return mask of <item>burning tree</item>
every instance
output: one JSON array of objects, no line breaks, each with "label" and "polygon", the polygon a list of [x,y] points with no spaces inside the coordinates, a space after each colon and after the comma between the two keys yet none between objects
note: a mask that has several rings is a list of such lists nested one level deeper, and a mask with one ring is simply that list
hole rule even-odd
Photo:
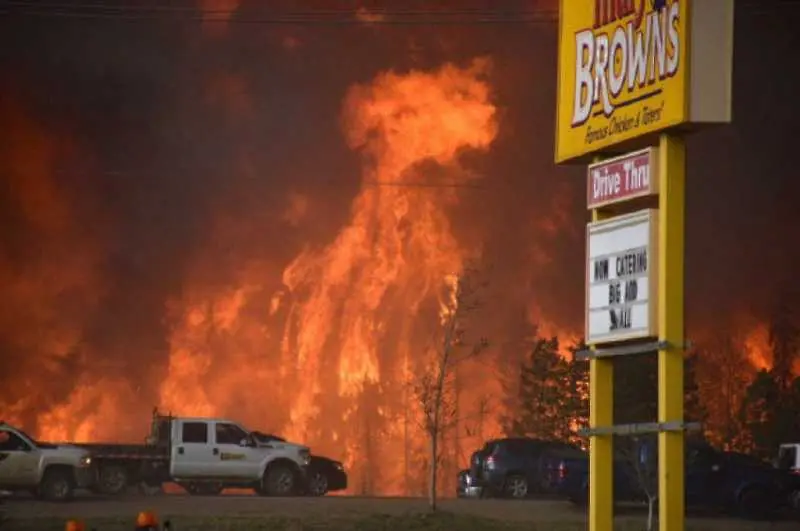
[{"label": "burning tree", "polygon": [[430,366],[415,378],[415,393],[423,414],[422,423],[430,444],[428,493],[431,510],[437,510],[437,484],[440,455],[439,449],[445,433],[458,423],[457,412],[458,395],[454,391],[454,369],[456,365],[482,352],[488,345],[487,339],[483,337],[467,348],[463,323],[465,316],[479,308],[480,304],[476,297],[479,285],[475,284],[473,273],[466,269],[461,274],[449,276],[446,280],[447,300],[443,303],[440,315],[442,328],[431,350],[432,356]]}]

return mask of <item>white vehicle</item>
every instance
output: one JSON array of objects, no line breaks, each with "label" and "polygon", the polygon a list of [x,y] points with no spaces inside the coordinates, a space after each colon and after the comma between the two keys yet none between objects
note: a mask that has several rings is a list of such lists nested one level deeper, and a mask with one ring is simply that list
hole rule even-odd
[{"label": "white vehicle", "polygon": [[780,445],[778,456],[776,463],[778,468],[789,471],[798,477],[797,483],[799,487],[792,493],[790,502],[795,510],[800,510],[800,443],[787,443]]},{"label": "white vehicle", "polygon": [[70,445],[55,445],[36,441],[21,430],[0,421],[0,490],[9,491],[30,491],[49,501],[65,501],[72,498],[76,489],[90,487],[94,480],[91,456],[86,450]]},{"label": "white vehicle", "polygon": [[259,444],[251,432],[235,421],[218,418],[197,418],[166,416],[154,411],[151,433],[145,445],[85,444],[79,446],[91,451],[99,471],[99,491],[109,494],[117,494],[132,484],[159,486],[166,482],[176,482],[191,494],[210,495],[218,494],[225,488],[252,488],[261,495],[284,496],[294,494],[304,490],[311,449],[303,445],[276,441],[266,445]]}]

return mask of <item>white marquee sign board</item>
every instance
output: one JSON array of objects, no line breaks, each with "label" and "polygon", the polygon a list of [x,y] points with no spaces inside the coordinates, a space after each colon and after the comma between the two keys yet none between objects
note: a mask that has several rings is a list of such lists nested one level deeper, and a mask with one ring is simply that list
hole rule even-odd
[{"label": "white marquee sign board", "polygon": [[657,270],[658,215],[655,209],[647,209],[630,214],[587,224],[587,235],[586,342],[591,345],[657,336]]}]

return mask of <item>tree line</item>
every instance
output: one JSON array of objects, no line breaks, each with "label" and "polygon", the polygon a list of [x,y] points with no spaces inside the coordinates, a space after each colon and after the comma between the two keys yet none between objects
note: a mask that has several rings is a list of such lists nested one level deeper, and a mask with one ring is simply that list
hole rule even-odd
[{"label": "tree line", "polygon": [[[788,309],[776,315],[769,327],[769,345],[772,352],[771,367],[757,372],[747,358],[746,351],[733,338],[692,349],[686,353],[684,386],[685,418],[688,422],[701,422],[706,440],[722,449],[746,452],[765,458],[774,457],[781,442],[800,442],[800,377],[797,370],[800,363],[800,329],[793,324]],[[518,376],[507,382],[509,401],[503,423],[507,435],[554,439],[586,446],[586,440],[578,431],[588,425],[588,362],[576,359],[575,353],[586,348],[582,340],[570,345],[568,357],[561,354],[558,337],[543,337],[533,334],[527,354],[519,367]],[[657,355],[614,358],[614,424],[653,422],[657,419],[658,401]]]}]

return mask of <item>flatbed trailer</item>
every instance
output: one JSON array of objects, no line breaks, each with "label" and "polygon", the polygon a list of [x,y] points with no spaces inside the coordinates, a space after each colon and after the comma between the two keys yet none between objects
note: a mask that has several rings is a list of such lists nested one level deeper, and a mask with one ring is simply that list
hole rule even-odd
[{"label": "flatbed trailer", "polygon": [[167,481],[169,477],[169,450],[166,448],[146,445],[97,443],[95,444],[77,444],[75,445],[90,452],[97,471],[97,482],[94,490],[100,493],[113,495],[123,493],[129,486],[142,485],[150,487],[156,487]]},{"label": "flatbed trailer", "polygon": [[143,444],[105,443],[71,443],[90,452],[97,472],[97,483],[93,489],[100,493],[113,495],[123,493],[128,487],[135,486],[158,487],[169,480],[170,448],[170,437],[171,415],[162,415],[154,408],[150,434]]}]

